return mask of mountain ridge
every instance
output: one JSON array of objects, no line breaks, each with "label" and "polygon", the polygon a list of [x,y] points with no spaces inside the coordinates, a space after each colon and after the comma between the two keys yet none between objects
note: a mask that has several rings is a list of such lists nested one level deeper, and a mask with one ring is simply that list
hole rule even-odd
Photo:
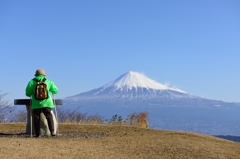
[{"label": "mountain ridge", "polygon": [[182,96],[183,97],[192,97],[190,98],[197,97],[192,95],[188,93],[172,86],[170,86],[164,85],[146,77],[141,74],[137,72],[130,71],[120,76],[116,79],[98,88],[85,92],[72,96],[66,98],[74,98],[76,99],[81,96],[87,95],[91,95],[91,98],[94,98],[98,96],[102,98],[106,98],[107,95],[112,96],[116,96],[116,98],[122,98],[124,97],[125,99],[129,97],[132,98],[143,98],[144,100],[144,97],[148,99],[151,98],[155,98],[164,94],[165,94],[165,98],[169,93],[172,96],[178,97]]},{"label": "mountain ridge", "polygon": [[192,95],[177,88],[169,86],[165,86],[140,74],[131,71],[120,76],[114,80],[102,86],[95,89],[62,99],[64,103],[63,109],[75,109],[80,107],[79,111],[91,113],[92,115],[97,114],[109,119],[113,115],[117,114],[126,117],[131,113],[147,111],[149,114],[150,127],[153,128],[160,129],[159,128],[171,130],[196,131],[206,134],[217,135],[228,135],[237,136],[240,131],[240,126],[237,125],[240,120],[240,117],[237,112],[240,112],[240,103],[233,103],[216,100],[213,100]]}]

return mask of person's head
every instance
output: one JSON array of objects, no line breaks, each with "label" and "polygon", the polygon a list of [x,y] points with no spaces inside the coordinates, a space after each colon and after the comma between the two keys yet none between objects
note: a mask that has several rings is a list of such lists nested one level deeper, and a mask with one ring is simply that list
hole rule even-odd
[{"label": "person's head", "polygon": [[43,69],[39,69],[37,70],[36,71],[35,76],[42,75],[46,76],[45,71]]}]

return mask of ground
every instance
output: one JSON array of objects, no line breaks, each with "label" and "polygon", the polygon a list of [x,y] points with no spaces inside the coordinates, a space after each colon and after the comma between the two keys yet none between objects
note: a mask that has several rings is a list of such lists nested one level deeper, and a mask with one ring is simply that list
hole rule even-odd
[{"label": "ground", "polygon": [[109,125],[90,125],[68,124],[59,124],[59,135],[56,137],[50,137],[32,138],[28,135],[24,134],[26,124],[22,123],[15,123],[13,124],[0,124],[0,158],[9,158],[13,159],[22,158],[56,158],[61,159],[70,158],[83,159],[87,158],[98,159],[113,159],[117,158],[144,159],[152,158],[165,159],[222,159],[240,159],[240,143],[205,135],[193,133],[148,129],[129,126]]}]

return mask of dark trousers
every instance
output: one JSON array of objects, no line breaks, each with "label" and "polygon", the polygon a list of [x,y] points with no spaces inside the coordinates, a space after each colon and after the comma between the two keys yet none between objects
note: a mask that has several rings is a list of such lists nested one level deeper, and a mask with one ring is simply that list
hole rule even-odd
[{"label": "dark trousers", "polygon": [[51,111],[51,109],[49,108],[41,108],[39,109],[33,109],[34,117],[34,127],[36,136],[39,136],[40,134],[40,114],[42,111],[45,116],[47,120],[48,124],[48,126],[51,134],[54,130],[53,117]]}]

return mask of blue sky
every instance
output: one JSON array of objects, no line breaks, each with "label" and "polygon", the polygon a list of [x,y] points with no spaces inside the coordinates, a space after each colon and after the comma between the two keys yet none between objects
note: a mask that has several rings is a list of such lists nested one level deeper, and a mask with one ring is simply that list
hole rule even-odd
[{"label": "blue sky", "polygon": [[180,0],[152,0],[148,1],[138,0],[96,0],[82,1],[72,0],[68,1],[64,0],[38,1],[12,0],[10,1],[0,1],[0,70],[1,74],[0,83],[1,93],[8,93],[6,99],[13,103],[13,99],[25,98],[25,88],[29,80],[33,78],[36,69],[42,68],[46,71],[47,77],[55,82],[59,89],[59,93],[55,98],[62,98],[78,94],[101,86],[115,79],[119,76],[129,71],[135,71],[141,73],[154,80],[163,84],[167,83],[191,94],[207,98],[232,102],[240,102],[240,1],[236,0]]}]

